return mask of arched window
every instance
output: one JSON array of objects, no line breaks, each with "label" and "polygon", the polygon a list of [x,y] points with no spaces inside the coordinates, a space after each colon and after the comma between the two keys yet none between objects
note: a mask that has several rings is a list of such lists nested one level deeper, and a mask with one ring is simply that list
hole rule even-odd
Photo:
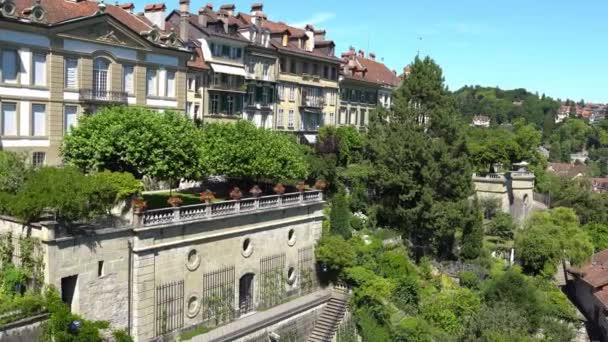
[{"label": "arched window", "polygon": [[104,58],[97,58],[94,60],[93,73],[93,96],[96,98],[106,98],[108,95],[108,73],[110,61]]}]

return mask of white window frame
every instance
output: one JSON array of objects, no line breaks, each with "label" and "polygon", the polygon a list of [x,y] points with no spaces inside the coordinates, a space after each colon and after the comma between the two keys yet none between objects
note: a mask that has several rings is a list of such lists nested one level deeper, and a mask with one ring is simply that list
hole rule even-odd
[{"label": "white window frame", "polygon": [[[31,133],[30,131],[31,136],[40,137],[47,136],[47,109],[45,104],[33,103],[31,106]],[[42,121],[38,122],[36,114],[42,114]],[[37,107],[43,110],[41,111],[36,111]]]},{"label": "white window frame", "polygon": [[[32,165],[35,167],[40,167],[45,165],[46,161],[46,153],[44,152],[38,151],[32,153]],[[41,159],[36,157],[42,156],[42,158]],[[38,164],[37,161],[40,160],[40,161]]]},{"label": "white window frame", "polygon": [[[19,84],[20,70],[21,72],[19,53],[17,49],[13,49],[7,48],[9,49],[4,49],[0,51],[0,67],[1,65],[0,72],[3,74],[1,79],[2,83],[11,84]],[[5,63],[10,63],[10,62],[5,55],[9,53],[14,54],[14,75],[15,73],[14,79],[7,80],[5,73],[6,67]]]},{"label": "white window frame", "polygon": [[289,87],[289,100],[290,102],[294,102],[295,100],[295,86],[292,84],[290,84]]},{"label": "white window frame", "polygon": [[294,127],[295,120],[294,116],[295,116],[294,110],[289,110],[288,115],[288,128],[293,129]]},{"label": "white window frame", "polygon": [[[151,96],[158,96],[158,78],[159,80],[158,73],[158,69],[152,68],[147,68],[146,71],[146,96],[150,97]],[[150,76],[154,76],[151,79]]]},{"label": "white window frame", "polygon": [[176,95],[176,72],[172,70],[167,70],[166,72],[165,93],[166,97],[174,98]]},{"label": "white window frame", "polygon": [[[19,117],[18,102],[0,102],[1,128],[1,136],[17,136],[19,131]],[[7,134],[6,126],[5,106],[10,106],[10,105],[14,106],[13,114],[14,116],[14,135],[12,131],[11,134]]]},{"label": "white window frame", "polygon": [[[77,126],[78,120],[78,107],[75,105],[64,105],[64,131],[67,132],[71,131],[72,128]],[[69,120],[68,114],[70,114],[74,116],[73,124],[69,124],[71,120]],[[68,113],[68,108],[73,108],[75,112],[71,113]]]},{"label": "white window frame", "polygon": [[[68,57],[64,59],[64,87],[67,89],[77,89],[79,84],[78,79],[78,66],[79,62],[77,58]],[[70,69],[73,69],[73,85],[70,85],[70,78],[69,80]],[[70,67],[70,62],[74,62],[74,66]]]},{"label": "white window frame", "polygon": [[[123,68],[123,91],[128,94],[134,94],[135,90],[135,79],[134,75],[135,73],[135,69],[133,65],[124,65]],[[128,77],[130,74],[130,87],[129,85],[129,81]],[[130,70],[130,73],[126,72]]]},{"label": "white window frame", "polygon": [[277,127],[283,127],[283,126],[284,109],[280,108],[278,111],[277,118]]},{"label": "white window frame", "polygon": [[[32,58],[32,68],[31,66],[32,74],[32,83],[34,86],[43,87],[47,85],[47,55],[44,53],[38,53],[34,52]],[[40,61],[42,65],[42,70],[37,70],[37,66]],[[43,58],[39,61],[37,58]]]}]

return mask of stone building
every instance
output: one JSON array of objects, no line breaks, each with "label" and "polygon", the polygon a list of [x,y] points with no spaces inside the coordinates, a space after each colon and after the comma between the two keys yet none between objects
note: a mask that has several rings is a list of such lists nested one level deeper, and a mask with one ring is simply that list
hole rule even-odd
[{"label": "stone building", "polygon": [[5,0],[0,3],[0,51],[2,63],[0,81],[1,144],[3,149],[24,153],[34,165],[60,164],[59,148],[64,135],[83,113],[92,113],[100,106],[111,104],[139,105],[159,110],[183,110],[185,106],[185,70],[190,54],[173,32],[163,31],[163,26],[155,26],[152,22],[160,6],[147,6],[145,15],[134,15],[132,5],[116,6],[85,0],[46,0],[42,2],[33,0]]},{"label": "stone building", "polygon": [[340,82],[340,107],[337,119],[333,124],[340,125],[351,125],[359,128],[363,131],[369,122],[369,114],[378,106],[385,108],[390,108],[392,104],[392,92],[401,82],[395,73],[387,68],[384,64],[377,61],[375,54],[371,53],[366,57],[365,52],[361,50],[355,54],[355,49],[351,47],[349,51],[342,54],[343,61]]},{"label": "stone building", "polygon": [[[330,298],[323,292],[316,296],[318,284],[313,248],[321,235],[324,204],[321,191],[310,191],[183,207],[138,211],[134,214],[132,223],[117,228],[83,227],[75,234],[52,222],[42,222],[26,225],[8,217],[0,217],[0,235],[11,233],[16,245],[19,238],[27,234],[41,241],[40,254],[44,263],[44,282],[59,289],[63,299],[75,312],[89,319],[109,321],[113,326],[127,329],[137,341],[146,341],[163,336],[171,336],[196,325],[222,325],[273,307],[294,300],[289,310],[268,320],[268,326],[288,321],[293,315],[320,310]],[[219,327],[213,334],[237,334]],[[258,330],[266,327],[253,317]]]}]

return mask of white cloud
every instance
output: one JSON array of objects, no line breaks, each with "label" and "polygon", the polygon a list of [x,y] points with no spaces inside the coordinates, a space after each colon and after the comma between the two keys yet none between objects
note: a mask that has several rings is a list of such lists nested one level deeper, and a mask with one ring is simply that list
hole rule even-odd
[{"label": "white cloud", "polygon": [[297,27],[303,28],[304,27],[308,24],[310,24],[314,26],[317,25],[324,23],[336,17],[336,14],[331,12],[320,12],[315,14],[311,17],[304,21],[299,22],[291,24],[292,26]]}]

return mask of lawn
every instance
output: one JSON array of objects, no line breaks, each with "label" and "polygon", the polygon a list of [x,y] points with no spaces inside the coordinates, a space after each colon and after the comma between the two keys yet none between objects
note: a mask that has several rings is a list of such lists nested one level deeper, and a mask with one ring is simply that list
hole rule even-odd
[{"label": "lawn", "polygon": [[[167,203],[170,193],[168,192],[164,192],[160,193],[156,193],[144,194],[143,197],[147,204],[147,209],[153,209],[166,208],[171,206]],[[188,205],[201,204],[199,197],[201,196],[199,194],[180,192],[173,192],[172,195],[180,197],[183,201],[182,206]]]}]

